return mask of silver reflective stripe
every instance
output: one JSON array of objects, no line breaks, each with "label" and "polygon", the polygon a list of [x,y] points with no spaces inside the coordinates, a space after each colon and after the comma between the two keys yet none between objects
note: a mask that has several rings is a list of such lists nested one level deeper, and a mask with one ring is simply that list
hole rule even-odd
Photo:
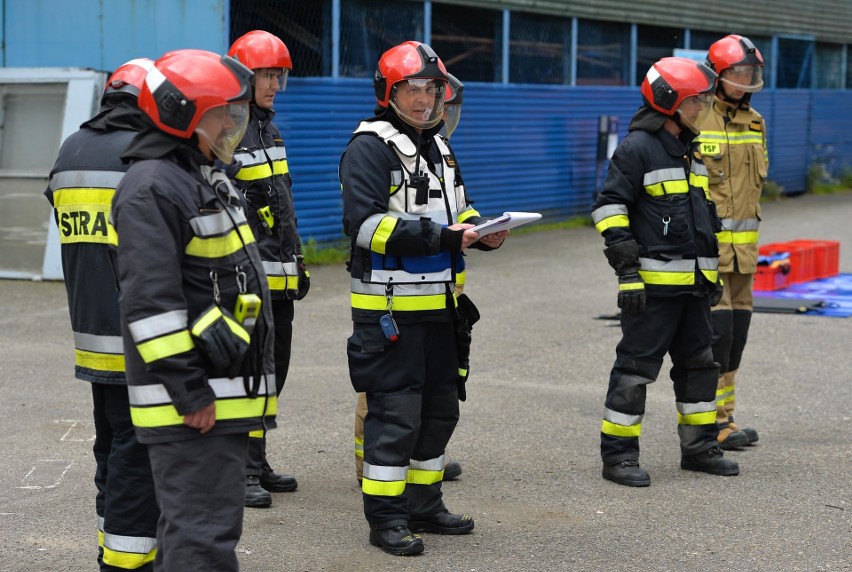
[{"label": "silver reflective stripe", "polygon": [[[132,406],[146,406],[171,404],[172,401],[164,385],[160,384],[153,384],[149,385],[128,386],[129,401]],[[210,378],[208,383],[217,398],[222,399],[247,396],[242,379],[216,378]],[[267,374],[262,377],[258,395],[272,395],[275,391],[275,374]]]},{"label": "silver reflective stripe", "polygon": [[711,402],[704,402],[694,403],[676,402],[676,410],[683,415],[686,415],[698,413],[704,413],[716,410],[716,401]]},{"label": "silver reflective stripe", "polygon": [[702,163],[693,162],[690,168],[690,172],[700,176],[709,176],[705,165]]},{"label": "silver reflective stripe", "polygon": [[275,147],[266,148],[265,151],[266,153],[272,161],[283,160],[287,158],[286,148],[282,146],[273,146]]},{"label": "silver reflective stripe", "polygon": [[363,465],[363,477],[371,480],[387,482],[398,481],[406,481],[409,466],[378,466],[365,462]]},{"label": "silver reflective stripe", "polygon": [[[441,283],[407,284],[395,283],[393,286],[393,296],[418,296],[444,294],[446,290],[446,282]],[[362,282],[360,279],[354,278],[351,281],[351,291],[356,294],[376,295],[385,296],[385,283],[376,282],[372,284]]]},{"label": "silver reflective stripe", "polygon": [[126,553],[143,554],[148,554],[158,546],[155,538],[124,536],[104,532],[104,547],[113,551]]},{"label": "silver reflective stripe", "polygon": [[391,185],[397,187],[401,186],[403,179],[402,172],[398,170],[391,170]]},{"label": "silver reflective stripe", "polygon": [[439,282],[444,283],[452,281],[452,270],[449,268],[438,272],[426,273],[410,273],[400,270],[393,271],[389,270],[374,270],[364,278],[371,282],[385,284],[391,282],[395,284],[418,284],[435,283]]},{"label": "silver reflective stripe", "polygon": [[277,261],[262,261],[263,269],[268,276],[279,276],[283,275],[290,276],[296,276],[298,273],[298,267],[296,262],[290,262],[284,263]]},{"label": "silver reflective stripe", "polygon": [[230,215],[224,210],[217,213],[203,216],[195,217],[190,220],[190,224],[196,236],[203,237],[222,235],[234,229],[234,223],[240,224],[246,221],[244,214],[240,211],[235,210],[230,211]]},{"label": "silver reflective stripe", "polygon": [[123,344],[121,336],[113,336],[89,334],[74,332],[75,347],[80,350],[102,353],[120,354],[123,353]]},{"label": "silver reflective stripe", "polygon": [[685,175],[683,169],[679,168],[667,168],[652,171],[645,173],[643,181],[643,186],[648,186],[662,182],[678,180],[685,180]]},{"label": "silver reflective stripe", "polygon": [[726,218],[722,220],[723,230],[730,230],[736,232],[751,231],[755,231],[759,229],[759,219],[749,219],[737,220]]},{"label": "silver reflective stripe", "polygon": [[647,258],[639,257],[641,270],[663,272],[685,272],[694,270],[697,262],[693,259],[687,259],[667,261],[663,261]]},{"label": "silver reflective stripe", "polygon": [[718,258],[714,257],[699,257],[697,260],[699,269],[706,270],[718,270]]},{"label": "silver reflective stripe", "polygon": [[65,188],[104,188],[115,189],[123,177],[125,172],[115,171],[101,171],[76,170],[72,171],[65,171],[57,173],[51,178],[49,185],[51,189],[55,190]]},{"label": "silver reflective stripe", "polygon": [[593,219],[594,224],[596,224],[603,220],[612,216],[624,215],[628,215],[628,210],[626,205],[614,204],[606,205],[594,210],[591,215]]},{"label": "silver reflective stripe", "polygon": [[410,459],[410,470],[439,471],[443,470],[446,464],[446,455],[441,455],[440,457],[427,460],[419,460]]},{"label": "silver reflective stripe", "polygon": [[129,323],[128,327],[135,343],[138,344],[144,341],[187,328],[187,311],[184,309],[180,310],[175,310],[152,316]]},{"label": "silver reflective stripe", "polygon": [[389,213],[385,214],[380,213],[372,215],[365,220],[360,227],[356,241],[358,246],[367,250],[370,250],[373,237],[381,221],[387,216],[395,216]]},{"label": "silver reflective stripe", "polygon": [[615,411],[608,408],[604,408],[603,419],[615,424],[627,427],[639,424],[643,421],[643,415],[630,415]]},{"label": "silver reflective stripe", "polygon": [[102,532],[103,532],[104,522],[105,521],[104,517],[98,516],[98,530]]},{"label": "silver reflective stripe", "polygon": [[241,163],[242,167],[248,167],[265,162],[264,154],[259,150],[257,150],[253,152],[234,153],[233,160]]}]

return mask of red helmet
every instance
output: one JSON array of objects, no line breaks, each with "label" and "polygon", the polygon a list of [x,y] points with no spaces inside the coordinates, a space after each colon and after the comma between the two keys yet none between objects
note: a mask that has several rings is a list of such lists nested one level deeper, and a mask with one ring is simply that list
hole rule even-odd
[{"label": "red helmet", "polygon": [[250,98],[250,86],[252,71],[233,58],[198,49],[184,49],[166,53],[156,61],[147,76],[139,96],[138,105],[162,131],[183,138],[190,138],[202,116],[210,109],[238,102],[248,102]]},{"label": "red helmet", "polygon": [[129,61],[121,65],[110,77],[106,85],[103,96],[105,98],[111,95],[121,93],[125,93],[137,99],[144,83],[146,75],[153,65],[153,61],[147,58],[138,58]]},{"label": "red helmet", "polygon": [[759,91],[763,86],[763,80],[762,76],[764,61],[760,52],[748,38],[737,35],[729,35],[714,43],[709,47],[706,64],[718,74],[720,79],[735,88],[748,92]]},{"label": "red helmet", "polygon": [[647,73],[641,85],[641,92],[644,98],[652,108],[668,116],[674,116],[684,99],[693,96],[706,94],[711,95],[715,92],[717,76],[709,67],[690,59],[679,57],[665,57],[653,64]]},{"label": "red helmet", "polygon": [[254,30],[243,35],[234,42],[228,52],[229,56],[236,59],[252,70],[264,68],[280,68],[288,70],[292,70],[292,62],[289,50],[282,40],[270,33],[262,30]]},{"label": "red helmet", "polygon": [[448,78],[446,67],[434,51],[429,45],[414,41],[407,41],[388,50],[380,58],[374,77],[373,84],[378,105],[384,108],[388,107],[393,86],[402,81],[410,79],[428,79],[446,82]]}]

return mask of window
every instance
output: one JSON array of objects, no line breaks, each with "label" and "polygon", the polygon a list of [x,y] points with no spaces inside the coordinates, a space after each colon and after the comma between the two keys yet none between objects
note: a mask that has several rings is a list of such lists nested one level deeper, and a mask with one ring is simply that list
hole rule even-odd
[{"label": "window", "polygon": [[569,84],[571,77],[571,19],[530,14],[519,12],[512,12],[510,20],[510,81],[514,83],[530,83]]},{"label": "window", "polygon": [[841,75],[842,71],[843,57],[843,46],[840,44],[816,43],[816,66],[815,64],[816,83],[815,87],[818,89],[840,89],[844,87],[845,78]]},{"label": "window", "polygon": [[636,77],[637,85],[641,84],[648,70],[655,62],[664,57],[669,57],[673,55],[675,48],[684,48],[683,35],[683,29],[638,25],[637,30],[637,48]]},{"label": "window", "polygon": [[331,54],[331,0],[313,0],[309,2],[302,0],[279,0],[274,3],[262,0],[242,0],[238,2],[230,2],[230,37],[231,43],[244,34],[253,30],[265,30],[278,36],[287,46],[292,58],[293,68],[291,76],[331,76],[332,61]]},{"label": "window", "polygon": [[423,5],[419,3],[398,2],[390,0],[341,0],[341,45],[340,75],[352,77],[372,77],[379,59],[386,50],[407,40],[423,40]]},{"label": "window", "polygon": [[629,67],[630,57],[630,26],[626,24],[588,20],[580,20],[578,26],[577,85],[628,85],[630,77]]},{"label": "window", "polygon": [[809,89],[812,85],[812,69],[814,57],[814,42],[809,40],[779,37],[778,44],[777,75],[776,88],[788,88]]},{"label": "window", "polygon": [[463,82],[498,82],[502,80],[501,62],[502,12],[445,4],[432,3],[432,36],[431,45],[447,67],[449,72],[456,76]]}]

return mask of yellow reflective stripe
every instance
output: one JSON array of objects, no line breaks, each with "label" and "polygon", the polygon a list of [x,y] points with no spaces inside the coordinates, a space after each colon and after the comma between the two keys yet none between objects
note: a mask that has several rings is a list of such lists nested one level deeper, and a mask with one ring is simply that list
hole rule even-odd
[{"label": "yellow reflective stripe", "polygon": [[220,308],[218,306],[214,306],[199,318],[193,326],[191,331],[192,335],[198,337],[214,322],[219,319],[223,315]]},{"label": "yellow reflective stripe", "polygon": [[374,232],[370,242],[370,250],[371,250],[380,254],[385,254],[387,241],[398,222],[398,219],[389,216],[382,219]]},{"label": "yellow reflective stripe", "polygon": [[226,235],[212,238],[203,238],[196,236],[191,239],[185,250],[186,254],[204,258],[219,258],[227,256],[240,250],[245,245],[255,242],[255,238],[247,224],[240,224],[238,228],[239,234],[233,230]]},{"label": "yellow reflective stripe", "polygon": [[707,278],[710,282],[715,284],[718,280],[718,270],[709,270],[701,269],[702,274]]},{"label": "yellow reflective stripe", "polygon": [[690,173],[689,181],[692,185],[703,189],[707,189],[709,184],[709,177],[706,175],[701,175],[693,173]]},{"label": "yellow reflective stripe", "polygon": [[225,321],[229,328],[231,332],[242,339],[248,344],[250,343],[250,336],[246,330],[238,323],[234,320],[227,316],[224,316]]},{"label": "yellow reflective stripe", "polygon": [[146,364],[191,350],[195,347],[189,331],[183,330],[178,332],[150,340],[137,345],[137,349]]},{"label": "yellow reflective stripe", "polygon": [[363,477],[362,480],[362,492],[366,494],[380,496],[399,496],[403,494],[406,485],[406,481],[378,481]]},{"label": "yellow reflective stripe", "polygon": [[457,286],[463,286],[466,282],[466,271],[462,271],[458,273],[457,272],[455,282]]},{"label": "yellow reflective stripe", "polygon": [[242,167],[236,176],[236,180],[247,181],[251,181],[263,179],[271,177],[273,172],[272,169],[268,163],[265,162],[258,165],[250,167]]},{"label": "yellow reflective stripe", "polygon": [[[264,397],[215,400],[216,420],[221,421],[235,419],[243,419],[266,416],[272,416],[277,414],[277,398],[273,395],[269,395],[267,401]],[[146,428],[171,426],[183,424],[184,417],[178,413],[173,405],[165,405],[149,407],[130,407],[132,421],[134,426]]]},{"label": "yellow reflective stripe", "polygon": [[619,227],[629,227],[629,220],[627,215],[617,215],[615,216],[607,217],[596,224],[595,227],[598,231],[600,233],[610,228]]},{"label": "yellow reflective stripe", "polygon": [[268,283],[270,290],[282,291],[285,290],[298,290],[298,276],[268,276]]},{"label": "yellow reflective stripe", "polygon": [[677,413],[678,424],[683,425],[703,425],[714,424],[716,419],[716,411],[710,411],[706,412],[702,412],[686,414]]},{"label": "yellow reflective stripe", "polygon": [[719,243],[724,243],[728,244],[733,242],[733,235],[732,231],[728,230],[724,230],[716,233],[716,237]]},{"label": "yellow reflective stripe", "polygon": [[115,190],[111,188],[77,188],[67,187],[53,192],[53,201],[57,214],[57,222],[61,244],[88,243],[117,245],[117,236],[114,228],[109,221],[109,213]]},{"label": "yellow reflective stripe", "polygon": [[664,285],[693,285],[695,277],[694,272],[663,272],[640,270],[639,273],[645,284]]},{"label": "yellow reflective stripe", "polygon": [[125,359],[123,354],[109,354],[86,351],[77,349],[75,352],[75,363],[78,366],[100,371],[121,372],[125,372]]},{"label": "yellow reflective stripe", "polygon": [[641,432],[641,423],[629,426],[619,425],[603,419],[602,423],[601,432],[608,435],[619,437],[639,437]]},{"label": "yellow reflective stripe", "polygon": [[123,569],[134,570],[154,561],[157,553],[157,547],[149,552],[144,554],[115,551],[103,545],[103,562],[110,566]]},{"label": "yellow reflective stripe", "polygon": [[762,133],[749,131],[739,132],[711,131],[706,131],[702,130],[700,137],[700,141],[719,141],[726,142],[730,144],[763,144],[763,137]]},{"label": "yellow reflective stripe", "polygon": [[356,457],[363,458],[364,454],[364,442],[363,438],[356,437],[354,438],[355,448],[355,453]]},{"label": "yellow reflective stripe", "polygon": [[758,231],[737,231],[733,232],[732,231],[733,237],[732,243],[736,244],[754,244],[758,243],[759,237]]},{"label": "yellow reflective stripe", "polygon": [[640,290],[644,290],[644,282],[631,282],[629,283],[623,283],[619,284],[619,290],[621,291]]},{"label": "yellow reflective stripe", "polygon": [[407,483],[423,485],[430,485],[442,481],[444,470],[436,471],[417,469],[409,469],[406,481]]},{"label": "yellow reflective stripe", "polygon": [[250,431],[248,435],[251,438],[255,438],[262,439],[264,436],[265,432],[261,428],[261,430]]},{"label": "yellow reflective stripe", "polygon": [[645,186],[646,192],[652,196],[662,196],[666,194],[679,194],[686,193],[690,190],[686,180],[672,180]]},{"label": "yellow reflective stripe", "polygon": [[[437,310],[446,308],[446,297],[443,293],[439,295],[413,296],[394,296],[392,300],[392,310],[405,311],[432,310]],[[368,310],[387,310],[387,300],[385,296],[351,293],[351,304],[352,308]]]},{"label": "yellow reflective stripe", "polygon": [[[98,546],[103,549],[104,537],[104,532],[100,529],[98,529]],[[102,517],[98,519],[102,521]]]},{"label": "yellow reflective stripe", "polygon": [[458,215],[458,223],[462,223],[472,217],[476,216],[480,216],[479,212],[474,209],[468,209]]},{"label": "yellow reflective stripe", "polygon": [[467,369],[462,368],[458,368],[458,372],[459,376],[463,378],[467,376],[469,370]]},{"label": "yellow reflective stripe", "polygon": [[277,175],[281,175],[289,173],[289,168],[287,160],[274,160],[273,163],[273,174]]}]

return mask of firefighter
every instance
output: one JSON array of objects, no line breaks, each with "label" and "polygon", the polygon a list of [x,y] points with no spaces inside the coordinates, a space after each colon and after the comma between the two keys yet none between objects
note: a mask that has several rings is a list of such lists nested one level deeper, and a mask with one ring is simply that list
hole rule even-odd
[{"label": "firefighter", "polygon": [[615,150],[604,186],[592,208],[592,219],[605,241],[604,254],[618,277],[618,298],[623,336],[617,347],[605,403],[601,433],[602,477],[624,486],[649,486],[651,477],[639,464],[639,438],[645,406],[646,386],[656,380],[666,352],[674,363],[670,373],[674,387],[683,469],[722,475],[738,475],[738,464],[726,459],[718,446],[714,396],[719,367],[712,357],[710,309],[722,293],[718,280],[718,249],[715,236],[720,224],[707,190],[707,176],[694,140],[698,132],[695,120],[716,86],[716,74],[702,64],[683,58],[664,58],[651,66],[641,86],[643,104],[631,121],[628,135]]},{"label": "firefighter", "polygon": [[111,214],[118,238],[116,262],[131,416],[139,441],[147,444],[161,517],[158,522],[155,570],[238,570],[235,548],[241,536],[245,491],[245,467],[249,431],[274,428],[277,403],[274,380],[272,315],[266,279],[255,240],[245,218],[244,198],[214,164],[214,157],[229,165],[248,124],[251,71],[232,58],[200,50],[177,50],[163,55],[149,71],[139,96],[139,106],[156,126],[138,134],[121,157],[132,164],[116,190]]},{"label": "firefighter", "polygon": [[[292,63],[288,48],[278,37],[265,31],[257,30],[246,33],[234,42],[228,54],[254,71],[249,126],[234,158],[240,165],[235,177],[235,185],[245,196],[248,207],[246,215],[257,242],[271,295],[275,334],[275,356],[276,390],[280,396],[290,365],[294,300],[302,300],[310,289],[310,279],[303,258],[300,238],[298,234],[286,150],[279,130],[273,121],[275,113],[273,106],[276,94],[285,90]],[[270,492],[291,492],[297,489],[297,481],[293,475],[275,472],[268,463],[265,432],[260,431],[250,434],[246,479],[246,507],[269,507],[272,501]]]},{"label": "firefighter", "polygon": [[[463,99],[463,83],[454,76],[448,72],[447,92],[445,96],[442,134],[448,142],[459,121]],[[364,422],[367,412],[366,394],[360,391],[357,396],[354,437],[355,447],[355,460],[356,478],[360,484],[362,480],[363,464]],[[443,475],[443,481],[449,481],[457,479],[462,474],[462,468],[460,462],[453,460],[447,460]],[[460,296],[463,292],[466,271],[456,273],[455,293]]]},{"label": "firefighter", "polygon": [[717,235],[719,243],[719,271],[725,287],[722,300],[712,313],[714,359],[720,363],[720,376],[716,394],[718,439],[723,449],[731,449],[755,443],[759,437],[755,428],[738,426],[734,421],[736,376],[746,343],[753,309],[752,294],[758,254],[758,230],[760,218],[760,196],[768,171],[765,119],[750,105],[751,94],[763,88],[763,57],[749,38],[730,34],[710,46],[706,64],[720,76],[713,103],[700,116],[700,148],[708,173],[710,192],[722,221],[722,229]]},{"label": "firefighter", "polygon": [[441,127],[447,75],[444,65],[429,45],[409,41],[387,50],[380,58],[374,78],[374,90],[381,113],[360,123],[341,158],[339,173],[343,192],[344,230],[353,243],[350,263],[353,330],[347,346],[350,376],[355,391],[366,392],[368,412],[364,423],[364,458],[362,488],[365,515],[370,526],[370,543],[393,555],[419,554],[425,549],[419,533],[468,534],[475,528],[471,516],[449,513],[442,500],[441,484],[445,462],[445,447],[459,419],[460,371],[466,349],[457,326],[467,320],[468,306],[460,297],[458,314],[454,292],[455,272],[460,270],[461,252],[472,245],[488,251],[501,245],[506,232],[481,237],[469,228],[482,219],[472,206],[456,173],[456,160],[449,146],[437,135]]},{"label": "firefighter", "polygon": [[75,344],[75,377],[91,383],[95,437],[93,449],[95,458],[96,510],[98,518],[99,562],[101,571],[133,570],[151,571],[156,553],[156,523],[159,516],[147,450],[137,439],[130,418],[121,333],[118,297],[109,254],[109,244],[115,244],[115,233],[109,219],[109,209],[117,185],[127,168],[120,160],[120,155],[135,135],[148,124],[137,106],[137,97],[152,60],[141,58],[124,63],[110,77],[103,94],[99,113],[64,141],[52,171],[45,195],[52,204],[60,238],[63,271]]}]

